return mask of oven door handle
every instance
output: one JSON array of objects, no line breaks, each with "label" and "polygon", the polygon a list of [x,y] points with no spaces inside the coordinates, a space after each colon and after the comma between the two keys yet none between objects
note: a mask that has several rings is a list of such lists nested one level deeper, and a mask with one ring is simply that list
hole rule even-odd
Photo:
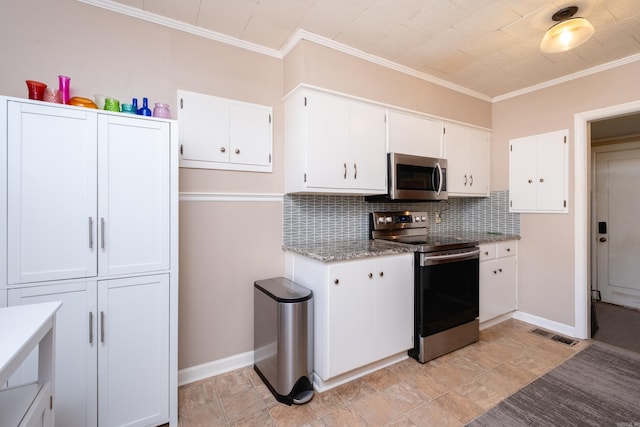
[{"label": "oven door handle", "polygon": [[480,249],[478,248],[473,250],[451,254],[437,255],[421,254],[420,261],[420,265],[423,266],[439,264],[446,263],[462,261],[477,258],[479,258]]}]

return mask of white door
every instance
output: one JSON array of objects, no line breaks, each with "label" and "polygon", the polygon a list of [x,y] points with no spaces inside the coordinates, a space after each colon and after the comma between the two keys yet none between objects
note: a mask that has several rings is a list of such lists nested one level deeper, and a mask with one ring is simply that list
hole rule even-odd
[{"label": "white door", "polygon": [[442,143],[443,135],[443,122],[394,111],[389,111],[388,118],[389,152],[394,152],[412,155],[439,158],[443,157]]},{"label": "white door", "polygon": [[377,357],[381,359],[412,348],[413,344],[414,294],[413,253],[404,255],[376,259],[374,275],[376,280],[376,318],[375,327],[377,335],[376,340]]},{"label": "white door", "polygon": [[447,163],[447,190],[449,194],[454,193],[464,193],[468,192],[470,180],[468,166],[468,130],[464,127],[450,124],[446,124],[445,147]]},{"label": "white door", "polygon": [[230,162],[242,164],[268,166],[271,161],[272,133],[271,108],[266,107],[236,103],[232,103],[229,108],[229,134],[230,142],[229,146],[230,150],[229,156]]},{"label": "white door", "polygon": [[349,167],[347,163],[349,136],[349,103],[345,100],[324,94],[314,93],[307,97],[307,136],[308,140],[307,165],[307,187],[330,188],[348,188]]},{"label": "white door", "polygon": [[[98,341],[96,309],[97,297],[95,280],[83,280],[65,283],[49,284],[41,286],[11,289],[7,292],[10,306],[57,301],[61,301],[62,305],[56,315],[55,360],[55,424],[59,426],[72,427],[88,427],[97,425],[97,345]],[[38,353],[37,349],[25,360],[19,375],[13,379],[17,384],[38,380]]]},{"label": "white door", "polygon": [[375,106],[351,101],[349,111],[350,120],[349,129],[349,159],[347,163],[347,173],[350,188],[382,193],[386,193],[386,173],[387,167],[386,144],[386,132],[385,109]]},{"label": "white door", "polygon": [[182,158],[185,160],[211,162],[229,162],[229,105],[228,100],[198,93],[179,91],[181,99],[181,106],[179,112],[180,125],[179,129],[182,148]]},{"label": "white door", "polygon": [[170,265],[170,149],[169,124],[165,122],[104,115],[100,117],[98,126],[100,159],[98,180],[99,196],[98,204],[99,238],[99,256],[98,263],[100,275],[130,274],[168,269]]},{"label": "white door", "polygon": [[489,160],[490,146],[489,133],[482,130],[471,128],[467,130],[468,134],[468,155],[469,180],[468,193],[477,195],[484,196],[489,196]]},{"label": "white door", "polygon": [[[594,236],[597,247],[597,287],[604,301],[621,305],[640,309],[640,264],[637,257],[640,252],[640,229],[637,225],[637,217],[640,210],[640,186],[637,185],[640,179],[640,149],[596,154],[596,232]],[[606,229],[598,229],[601,222]]]},{"label": "white door", "polygon": [[99,348],[98,357],[99,378],[98,383],[98,407],[99,423],[100,427],[123,426],[141,426],[158,425],[169,416],[169,274],[102,281],[98,283]]},{"label": "white door", "polygon": [[328,269],[329,285],[328,299],[329,303],[328,312],[328,341],[327,345],[328,373],[325,380],[369,363],[375,360],[374,347],[376,333],[375,328],[375,292],[374,265],[373,261],[358,261],[330,265]]},{"label": "white door", "polygon": [[96,276],[96,226],[97,222],[96,207],[96,113],[79,111],[64,108],[9,102],[8,119],[8,243],[8,279],[10,284]]}]

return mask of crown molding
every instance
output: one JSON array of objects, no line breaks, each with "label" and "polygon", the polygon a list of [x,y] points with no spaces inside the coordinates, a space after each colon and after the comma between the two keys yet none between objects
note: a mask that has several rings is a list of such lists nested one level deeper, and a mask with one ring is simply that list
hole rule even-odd
[{"label": "crown molding", "polygon": [[492,97],[470,89],[430,75],[362,51],[341,43],[299,28],[285,43],[281,50],[269,48],[220,33],[185,23],[110,0],[77,0],[77,1],[143,20],[251,51],[280,59],[284,58],[300,40],[307,40],[370,62],[440,86],[485,101],[493,103],[506,100],[547,88],[624,65],[635,62],[640,60],[640,54],[637,54],[548,81],[501,95]]},{"label": "crown molding", "polygon": [[541,90],[584,77],[592,75],[604,71],[640,61],[640,54],[636,54],[614,61],[603,64],[584,70],[551,80],[535,85],[495,97],[493,98],[492,102],[498,102]]},{"label": "crown molding", "polygon": [[376,56],[362,51],[341,43],[299,28],[284,46],[281,52],[285,57],[299,41],[304,40],[310,41],[370,62],[438,85],[485,101],[491,102],[491,97],[481,93],[430,75]]},{"label": "crown molding", "polygon": [[279,50],[268,48],[258,44],[245,41],[217,32],[199,27],[136,8],[110,0],[77,0],[77,1],[118,13],[164,26],[195,35],[255,52],[280,59],[284,58]]}]

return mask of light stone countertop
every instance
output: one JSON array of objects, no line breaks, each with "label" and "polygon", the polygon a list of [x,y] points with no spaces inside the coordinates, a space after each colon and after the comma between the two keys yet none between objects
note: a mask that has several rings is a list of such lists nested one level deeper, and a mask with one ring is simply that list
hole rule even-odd
[{"label": "light stone countertop", "polygon": [[[402,253],[413,252],[414,248],[407,246],[380,240],[349,240],[351,241],[328,242],[324,242],[300,245],[282,245],[283,250],[306,256],[313,259],[324,262],[332,262],[345,261],[363,258],[398,254]],[[479,232],[453,232],[445,235],[469,241],[476,241],[480,244],[494,243],[511,240],[520,240],[520,235]]]}]

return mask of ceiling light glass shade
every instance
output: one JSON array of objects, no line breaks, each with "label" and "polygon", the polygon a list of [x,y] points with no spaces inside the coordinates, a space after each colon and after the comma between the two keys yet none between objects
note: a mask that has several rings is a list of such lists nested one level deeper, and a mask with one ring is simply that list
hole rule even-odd
[{"label": "ceiling light glass shade", "polygon": [[565,20],[551,27],[546,33],[540,45],[540,49],[544,52],[549,53],[554,53],[567,51],[576,47],[588,40],[593,34],[595,30],[591,23],[587,19],[578,17]]}]

